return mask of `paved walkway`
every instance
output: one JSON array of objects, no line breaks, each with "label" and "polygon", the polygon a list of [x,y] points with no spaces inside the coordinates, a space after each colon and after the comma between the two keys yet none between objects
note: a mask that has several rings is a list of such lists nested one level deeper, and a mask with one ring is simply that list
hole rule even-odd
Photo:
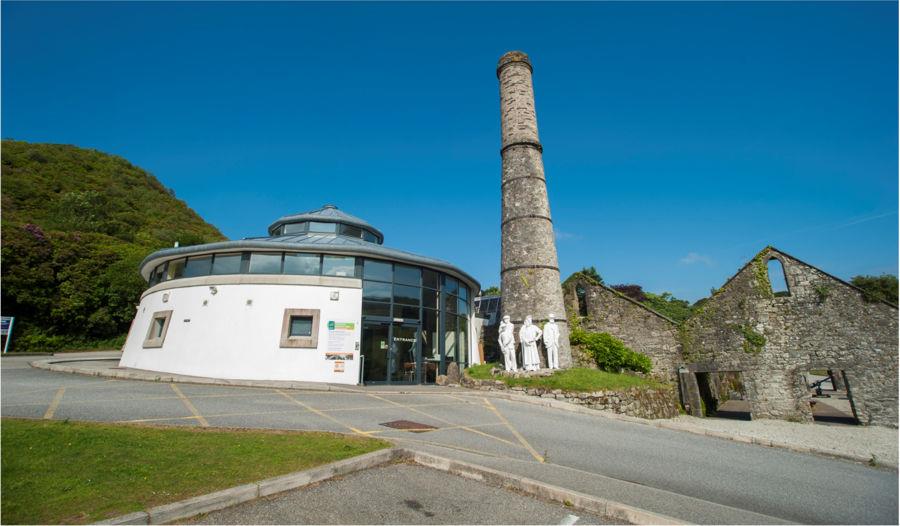
[{"label": "paved walkway", "polygon": [[[392,439],[402,445],[501,470],[696,523],[897,523],[897,473],[842,461],[705,437],[587,414],[570,412],[486,396],[479,392],[448,388],[420,387],[408,393],[362,388],[329,392],[124,380],[66,374],[30,368],[25,357],[2,359],[2,415],[35,418],[71,419],[151,424],[321,430],[346,432]],[[400,419],[436,427],[432,432],[412,433],[382,425]]]}]

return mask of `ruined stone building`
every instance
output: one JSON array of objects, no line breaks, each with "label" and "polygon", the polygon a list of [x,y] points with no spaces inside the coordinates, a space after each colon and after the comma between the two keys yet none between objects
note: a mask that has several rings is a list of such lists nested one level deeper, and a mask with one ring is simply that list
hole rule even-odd
[{"label": "ruined stone building", "polygon": [[828,371],[844,384],[854,417],[861,424],[898,426],[898,308],[884,302],[867,302],[862,290],[774,248],[768,246],[736,273],[682,326],[605,286],[576,275],[563,285],[568,316],[577,318],[583,329],[611,334],[652,359],[655,376],[672,379],[677,377],[685,409],[697,416],[702,416],[701,388],[711,389],[713,397],[727,396],[728,391],[739,390],[752,418],[770,418],[812,422],[811,395],[806,375],[811,371]]},{"label": "ruined stone building", "polygon": [[[687,404],[696,406],[699,396],[696,380],[699,373],[740,373],[752,417],[811,421],[810,391],[803,374],[813,370],[832,370],[843,378],[854,414],[861,424],[897,426],[898,410],[898,308],[884,302],[867,302],[862,290],[772,247],[767,247],[729,279],[684,325],[680,332],[683,365],[680,376],[683,398]],[[782,282],[782,291],[772,284]]]},{"label": "ruined stone building", "polygon": [[[563,284],[563,288],[566,310],[571,319],[576,319],[581,328],[593,332],[606,332],[619,339],[628,347],[649,357],[653,365],[652,374],[662,379],[675,380],[680,356],[680,347],[678,343],[678,331],[676,322],[638,302],[581,274],[575,274]],[[579,365],[590,365],[590,359],[573,350],[573,357]]]}]

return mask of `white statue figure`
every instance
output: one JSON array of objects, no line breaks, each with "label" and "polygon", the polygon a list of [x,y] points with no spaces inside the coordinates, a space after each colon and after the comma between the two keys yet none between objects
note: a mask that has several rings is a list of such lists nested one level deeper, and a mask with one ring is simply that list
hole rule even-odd
[{"label": "white statue figure", "polygon": [[548,367],[551,369],[559,369],[559,329],[556,323],[554,314],[549,314],[549,321],[543,326],[543,340],[547,355]]},{"label": "white statue figure", "polygon": [[503,317],[499,327],[499,344],[504,357],[505,367],[505,371],[516,371],[517,367],[515,347],[514,330],[514,326],[510,321],[509,315]]},{"label": "white statue figure", "polygon": [[540,360],[537,348],[537,343],[541,337],[542,332],[537,326],[533,325],[531,316],[527,316],[519,333],[519,338],[522,344],[523,352],[523,366],[526,371],[535,371],[539,369],[540,365]]}]

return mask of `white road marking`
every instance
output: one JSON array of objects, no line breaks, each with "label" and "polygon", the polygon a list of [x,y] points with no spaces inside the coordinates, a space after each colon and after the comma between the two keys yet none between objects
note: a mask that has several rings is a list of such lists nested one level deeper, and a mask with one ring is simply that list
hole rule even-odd
[{"label": "white road marking", "polygon": [[571,514],[569,514],[558,524],[563,525],[570,526],[576,524],[579,519],[579,517]]}]

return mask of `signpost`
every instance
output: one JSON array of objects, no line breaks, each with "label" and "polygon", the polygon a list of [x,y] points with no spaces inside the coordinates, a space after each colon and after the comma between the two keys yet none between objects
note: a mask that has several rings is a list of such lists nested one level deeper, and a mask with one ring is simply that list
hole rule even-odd
[{"label": "signpost", "polygon": [[15,318],[13,317],[2,316],[0,319],[0,336],[5,336],[6,338],[3,347],[3,353],[6,354],[8,350],[9,343],[10,341]]}]

